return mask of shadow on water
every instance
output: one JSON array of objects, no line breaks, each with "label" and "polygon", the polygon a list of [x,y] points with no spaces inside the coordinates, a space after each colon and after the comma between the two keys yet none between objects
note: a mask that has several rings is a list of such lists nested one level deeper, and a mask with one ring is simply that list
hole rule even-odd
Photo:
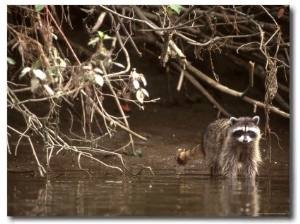
[{"label": "shadow on water", "polygon": [[227,181],[222,178],[211,178],[206,175],[197,175],[193,174],[183,175],[178,175],[164,171],[153,176],[142,176],[138,177],[114,175],[96,178],[83,178],[57,175],[57,178],[45,179],[29,177],[18,174],[8,174],[8,216],[70,216],[93,217],[110,217],[131,216],[140,217],[144,216],[161,217],[250,217],[254,216],[281,217],[289,217],[290,209],[289,176],[271,179],[267,177],[261,176],[255,182],[250,183],[245,179],[241,178],[234,182]]}]

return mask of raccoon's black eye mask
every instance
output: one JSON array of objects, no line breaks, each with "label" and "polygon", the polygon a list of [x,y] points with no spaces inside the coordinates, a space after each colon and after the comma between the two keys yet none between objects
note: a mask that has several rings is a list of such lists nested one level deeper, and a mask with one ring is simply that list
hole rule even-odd
[{"label": "raccoon's black eye mask", "polygon": [[242,130],[238,130],[234,132],[233,132],[232,136],[236,138],[238,138],[242,136],[243,135],[247,135],[252,138],[254,138],[258,135],[253,131],[249,130],[250,131],[245,132]]}]

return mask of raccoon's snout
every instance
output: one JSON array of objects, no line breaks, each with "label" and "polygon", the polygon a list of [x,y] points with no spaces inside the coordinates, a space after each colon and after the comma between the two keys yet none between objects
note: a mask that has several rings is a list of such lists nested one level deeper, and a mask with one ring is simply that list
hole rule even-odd
[{"label": "raccoon's snout", "polygon": [[251,142],[246,138],[244,138],[243,142],[246,143]]},{"label": "raccoon's snout", "polygon": [[244,136],[243,143],[248,143],[252,141],[252,140],[253,139],[248,136]]},{"label": "raccoon's snout", "polygon": [[242,135],[236,139],[239,140],[237,141],[244,143],[248,143],[252,141],[252,137],[251,139],[250,137],[246,135]]}]

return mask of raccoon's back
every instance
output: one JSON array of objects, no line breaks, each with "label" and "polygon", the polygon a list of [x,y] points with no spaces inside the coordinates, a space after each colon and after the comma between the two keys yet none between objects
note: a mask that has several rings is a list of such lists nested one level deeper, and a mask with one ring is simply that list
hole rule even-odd
[{"label": "raccoon's back", "polygon": [[201,145],[201,149],[204,156],[206,156],[208,152],[209,153],[217,153],[218,150],[221,150],[222,146],[227,135],[227,131],[229,126],[230,126],[230,120],[228,119],[219,119],[215,121],[214,121],[207,126],[204,131],[202,135]]}]

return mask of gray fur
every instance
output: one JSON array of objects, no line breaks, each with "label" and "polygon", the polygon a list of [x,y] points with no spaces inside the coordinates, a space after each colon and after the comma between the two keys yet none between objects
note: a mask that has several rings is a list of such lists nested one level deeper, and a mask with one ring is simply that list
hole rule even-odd
[{"label": "gray fur", "polygon": [[[254,118],[246,117],[223,119],[219,119],[209,124],[202,135],[202,141],[201,148],[206,160],[211,175],[216,175],[220,173],[226,177],[231,178],[236,177],[241,164],[241,171],[245,174],[247,178],[254,178],[258,173],[258,168],[261,158],[259,147],[259,143],[261,136],[259,127],[257,126],[259,122],[259,116],[252,117]],[[250,139],[253,141],[246,143],[238,141],[233,135],[234,130],[246,128],[249,128],[256,133],[255,137]]]}]

